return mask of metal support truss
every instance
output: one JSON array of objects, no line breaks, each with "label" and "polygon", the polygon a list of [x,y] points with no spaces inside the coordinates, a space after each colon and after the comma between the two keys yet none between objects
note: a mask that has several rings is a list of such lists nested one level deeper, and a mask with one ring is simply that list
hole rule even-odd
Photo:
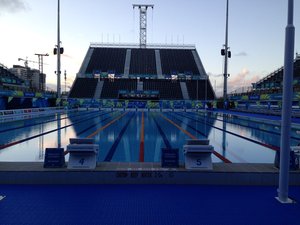
[{"label": "metal support truss", "polygon": [[153,9],[154,7],[154,5],[141,5],[133,4],[133,9],[137,7],[140,11],[140,48],[146,48],[147,38],[147,10],[149,7]]}]

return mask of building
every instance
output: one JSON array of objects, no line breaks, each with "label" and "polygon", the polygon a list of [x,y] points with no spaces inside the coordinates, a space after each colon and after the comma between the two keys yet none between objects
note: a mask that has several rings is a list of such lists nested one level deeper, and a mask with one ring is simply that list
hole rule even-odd
[{"label": "building", "polygon": [[13,68],[9,69],[10,71],[11,72],[15,74],[19,78],[29,82],[30,88],[36,91],[45,91],[46,81],[46,75],[45,74],[41,74],[39,70],[30,68],[31,67],[26,67],[18,65],[13,65]]}]

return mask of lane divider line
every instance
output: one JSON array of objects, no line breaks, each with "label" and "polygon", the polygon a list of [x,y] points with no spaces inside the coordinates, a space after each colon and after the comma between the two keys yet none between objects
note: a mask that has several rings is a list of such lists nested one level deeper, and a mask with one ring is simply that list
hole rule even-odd
[{"label": "lane divider line", "polygon": [[[84,129],[77,133],[76,132],[76,136],[78,136],[85,132],[93,127],[94,127],[98,124],[94,124]],[[110,119],[110,117],[106,117],[108,118],[105,118],[98,122],[103,122],[109,119]],[[110,112],[106,113],[104,113],[99,116],[103,116],[112,113]],[[67,150],[66,150],[64,151],[64,155],[66,155],[70,152]]]},{"label": "lane divider line", "polygon": [[[259,131],[268,133],[280,136],[281,134],[277,132],[268,130],[255,127],[256,126],[246,125],[240,124],[236,122],[233,122],[227,119],[223,116],[224,119],[219,119],[216,117],[214,117],[215,120],[228,123],[228,124],[232,124],[245,127],[248,128],[250,128],[254,130],[258,130]],[[204,115],[205,117],[205,114],[201,112],[195,113],[196,112],[191,112],[192,114],[196,116],[200,116],[197,114]],[[290,138],[296,140],[300,140],[300,138],[298,137],[291,136]],[[271,126],[275,126],[275,124],[272,125],[272,124],[262,122],[262,124],[270,125]],[[243,120],[249,122],[249,120],[238,118],[238,120]],[[280,125],[278,125],[276,126],[280,127]],[[231,114],[232,116],[233,115],[235,114]],[[230,115],[230,114],[226,114],[229,115]],[[248,118],[250,118],[249,116]],[[253,122],[252,120],[251,122]]]},{"label": "lane divider line", "polygon": [[[61,121],[69,118],[74,118],[79,116],[81,115],[74,115],[73,117],[67,116],[64,117],[59,119],[55,119],[47,120],[42,122],[32,123],[22,126],[15,127],[4,129],[6,130],[0,130],[0,133],[3,133],[19,129],[22,129],[28,127],[40,125],[52,122],[55,122],[61,120]],[[85,115],[87,115],[86,113]]]},{"label": "lane divider line", "polygon": [[153,119],[155,123],[162,138],[165,144],[166,148],[171,149],[172,149],[172,147],[169,141],[166,136],[161,127],[158,123],[156,119],[153,117]]},{"label": "lane divider line", "polygon": [[98,133],[102,131],[117,121],[128,113],[129,112],[126,112],[116,118],[105,125],[99,128],[94,132],[86,137],[87,138],[91,138],[98,134]]},{"label": "lane divider line", "polygon": [[[87,120],[87,119],[80,119],[82,120],[77,120],[77,121],[71,124],[64,126],[60,128],[58,128],[45,132],[39,134],[23,139],[13,142],[2,145],[0,145],[0,150],[4,149],[8,147],[15,146],[13,145],[19,144],[32,139],[48,134],[56,131],[61,130],[74,125],[77,124],[81,123]],[[95,116],[90,118],[88,118],[88,120],[98,117],[100,115]]]},{"label": "lane divider line", "polygon": [[[172,124],[180,130],[191,138],[192,139],[197,140],[199,139],[195,136],[191,134],[191,133],[184,129],[180,126],[168,118],[164,116],[161,113],[160,115],[161,117],[168,121],[168,122]],[[216,156],[224,162],[227,163],[231,163],[231,161],[226,158],[219,153],[214,150],[213,153]]]},{"label": "lane divider line", "polygon": [[117,148],[119,143],[121,140],[121,139],[129,125],[131,121],[135,114],[133,113],[131,117],[128,120],[125,125],[120,132],[117,138],[114,142],[112,146],[108,152],[104,160],[105,161],[107,162],[112,160],[112,158]]},{"label": "lane divider line", "polygon": [[215,126],[209,123],[206,123],[201,120],[198,120],[187,116],[183,116],[183,117],[188,118],[195,121],[198,121],[204,124],[204,123],[218,130],[223,131],[230,134],[238,137],[249,141],[265,147],[275,151],[279,151],[280,149],[280,147],[268,144],[258,141],[254,140],[244,136],[234,133],[230,131],[225,130],[221,128]]},{"label": "lane divider line", "polygon": [[142,112],[141,126],[140,130],[141,128],[140,133],[140,138],[139,159],[140,162],[144,162],[144,112]]},{"label": "lane divider line", "polygon": [[[180,119],[176,117],[175,118],[175,119],[182,123],[186,124],[189,128],[202,135],[207,138],[208,136],[192,126],[187,123],[186,123]],[[243,163],[247,163],[249,162],[244,159],[240,157],[232,151],[231,151],[227,149],[226,150],[227,152],[231,152],[229,153],[241,162]],[[176,115],[179,116],[181,115]],[[182,115],[181,117],[183,117]]]},{"label": "lane divider line", "polygon": [[[94,123],[95,124],[93,124],[90,126],[84,129],[77,133],[76,132],[76,136],[79,136],[90,129],[98,125]],[[106,117],[108,118],[105,118],[98,122],[102,122],[101,123],[106,121],[107,120],[111,119],[111,117]]]}]

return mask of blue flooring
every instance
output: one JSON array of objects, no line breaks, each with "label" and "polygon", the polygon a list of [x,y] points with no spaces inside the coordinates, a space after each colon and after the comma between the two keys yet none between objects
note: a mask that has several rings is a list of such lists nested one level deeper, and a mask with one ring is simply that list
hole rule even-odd
[{"label": "blue flooring", "polygon": [[0,224],[28,224],[32,225],[39,224],[89,224],[112,225],[187,225],[210,224],[238,224],[249,225],[258,224],[279,225],[300,224],[300,191],[300,187],[290,187],[290,195],[299,203],[293,204],[281,204],[273,197],[277,196],[276,187],[264,186],[214,186],[192,185],[0,185],[0,195],[6,196],[0,203]]}]

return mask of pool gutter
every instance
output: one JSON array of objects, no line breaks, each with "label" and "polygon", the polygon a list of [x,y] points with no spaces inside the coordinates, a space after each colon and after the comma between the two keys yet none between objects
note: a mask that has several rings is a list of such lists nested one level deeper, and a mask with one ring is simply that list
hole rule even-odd
[{"label": "pool gutter", "polygon": [[[43,162],[0,162],[0,184],[192,184],[215,185],[278,185],[279,170],[272,164],[250,163],[213,163],[213,170],[186,170],[182,165],[178,168],[161,168],[160,163],[122,163],[106,162],[98,163],[95,170],[72,170],[65,168],[43,168]],[[300,185],[300,170],[295,171],[290,171],[290,185]]]}]

